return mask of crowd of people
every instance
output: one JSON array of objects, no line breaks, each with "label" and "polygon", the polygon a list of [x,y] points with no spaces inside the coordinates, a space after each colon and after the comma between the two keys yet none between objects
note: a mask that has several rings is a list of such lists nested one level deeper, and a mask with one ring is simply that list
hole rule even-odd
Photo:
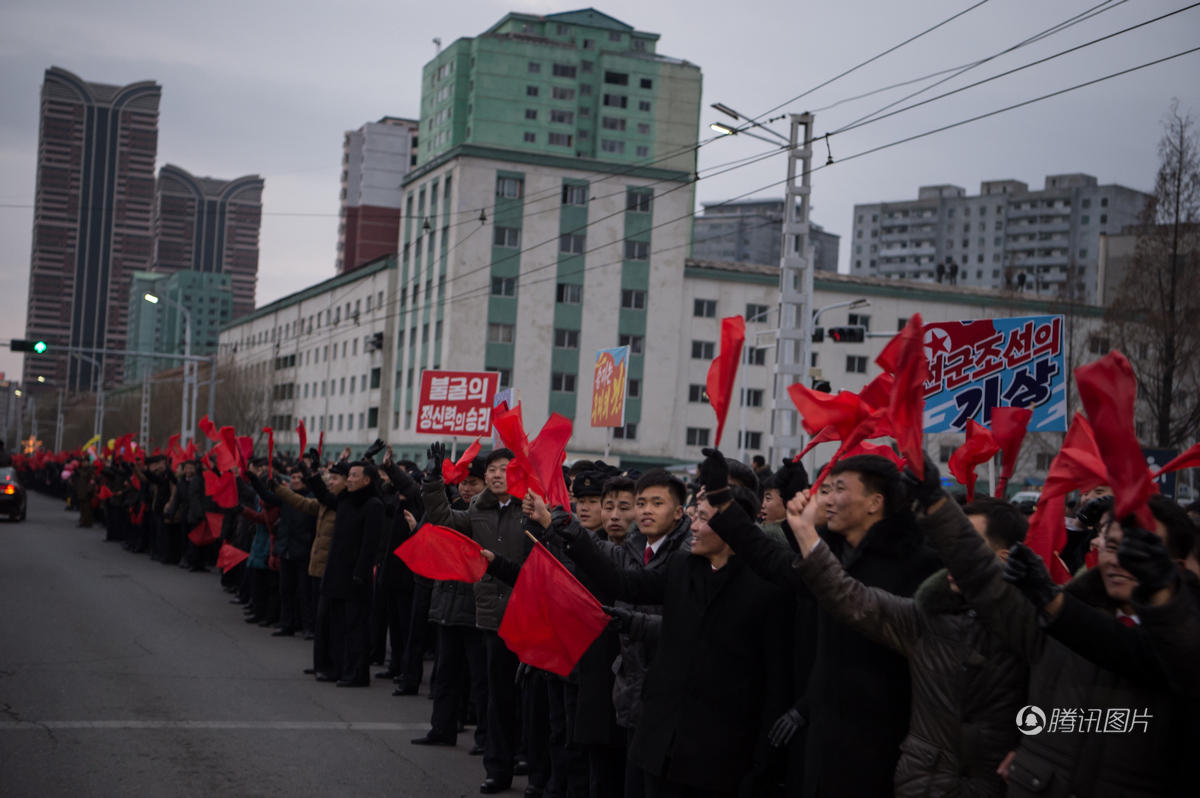
[{"label": "crowd of people", "polygon": [[[1025,542],[1027,517],[1007,501],[984,497],[966,503],[945,493],[937,465],[927,457],[921,469],[877,454],[854,454],[822,469],[818,487],[800,462],[746,465],[708,449],[692,483],[659,469],[638,473],[583,459],[562,470],[571,504],[549,507],[534,490],[516,498],[507,491],[512,450],[498,447],[452,469],[444,445],[432,445],[425,462],[395,461],[380,443],[356,460],[347,451],[330,463],[313,449],[298,456],[247,457],[231,485],[234,501],[217,501],[217,464],[173,455],[15,458],[26,486],[63,497],[78,509],[80,527],[103,523],[108,541],[195,572],[221,567],[220,582],[251,623],[312,641],[311,677],[346,689],[391,682],[394,696],[415,695],[426,681],[432,704],[429,730],[412,744],[451,747],[471,728],[470,753],[482,756],[484,794],[510,791],[516,775],[527,775],[526,796],[589,798],[704,796],[1194,796],[1191,753],[1200,741],[1200,533],[1198,508],[1151,496],[1153,526],[1117,516],[1110,486],[1093,484],[1079,494],[1063,559],[1075,578],[1060,586]],[[598,599],[612,620],[565,678],[523,664],[498,633],[523,561],[540,543]],[[488,568],[479,582],[433,581],[413,573],[394,551],[427,522],[455,530],[479,543]]]}]

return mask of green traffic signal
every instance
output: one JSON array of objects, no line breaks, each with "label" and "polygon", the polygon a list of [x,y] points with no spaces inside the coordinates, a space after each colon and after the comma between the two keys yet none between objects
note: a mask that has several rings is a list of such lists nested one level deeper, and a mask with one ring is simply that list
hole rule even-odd
[{"label": "green traffic signal", "polygon": [[45,341],[36,341],[33,345],[33,351],[36,353],[41,354],[45,352],[48,348],[48,347]]},{"label": "green traffic signal", "polygon": [[43,340],[13,339],[10,343],[10,350],[16,352],[33,352],[37,354],[42,354],[48,351],[49,345]]}]

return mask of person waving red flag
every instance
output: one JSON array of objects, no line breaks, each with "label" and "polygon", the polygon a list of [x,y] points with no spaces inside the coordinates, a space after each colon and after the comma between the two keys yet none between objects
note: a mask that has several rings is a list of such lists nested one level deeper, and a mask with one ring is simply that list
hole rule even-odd
[{"label": "person waving red flag", "polygon": [[745,321],[741,315],[722,318],[721,329],[720,351],[712,363],[707,374],[705,388],[711,405],[716,415],[717,425],[713,447],[719,447],[734,388],[736,376],[745,340]]}]

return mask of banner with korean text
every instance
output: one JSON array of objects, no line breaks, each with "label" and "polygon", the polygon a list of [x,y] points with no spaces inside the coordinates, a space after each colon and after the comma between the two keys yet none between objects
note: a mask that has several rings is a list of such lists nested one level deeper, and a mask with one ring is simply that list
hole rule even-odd
[{"label": "banner with korean text", "polygon": [[421,377],[418,417],[415,432],[428,434],[476,436],[490,434],[492,427],[493,398],[499,386],[499,373],[423,370]]},{"label": "banner with korean text", "polygon": [[624,427],[625,406],[627,381],[627,369],[629,358],[629,346],[598,350],[594,370],[590,427]]},{"label": "banner with korean text", "polygon": [[993,408],[1002,406],[1030,408],[1033,412],[1028,431],[1065,431],[1067,427],[1066,406],[1066,384],[1067,376],[1062,315],[1047,315],[934,323],[924,324],[924,352],[930,368],[925,387],[924,433],[963,432],[969,419],[989,427]]}]

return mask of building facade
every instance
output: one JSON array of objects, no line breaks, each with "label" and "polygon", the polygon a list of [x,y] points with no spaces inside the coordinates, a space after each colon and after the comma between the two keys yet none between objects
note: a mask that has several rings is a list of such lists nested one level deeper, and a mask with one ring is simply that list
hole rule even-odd
[{"label": "building facade", "polygon": [[385,117],[344,134],[343,149],[337,273],[341,274],[390,254],[396,253],[398,249],[404,178],[416,164],[418,147],[418,121],[409,119]]},{"label": "building facade", "polygon": [[1047,175],[1042,190],[1030,190],[1027,184],[1014,180],[983,181],[979,195],[968,196],[964,188],[951,185],[921,186],[916,200],[855,205],[850,257],[850,274],[948,283],[979,288],[1006,289],[1040,295],[1066,297],[1089,303],[1098,301],[1098,263],[1101,235],[1111,235],[1136,222],[1148,195],[1119,185],[1099,185],[1095,177],[1083,174]]},{"label": "building facade", "polygon": [[[119,349],[125,347],[130,275],[152,265],[152,232],[160,86],[150,80],[119,86],[87,82],[62,68],[46,69],[42,90],[26,338],[79,347]],[[23,364],[26,384],[40,375],[72,391],[94,389],[98,366],[86,358],[27,355]],[[93,355],[107,384],[121,380],[122,358]]]},{"label": "building facade", "polygon": [[[233,319],[233,274],[181,269],[172,273],[150,272],[136,272],[132,275],[129,299],[129,328],[127,350],[168,354],[182,354],[186,351],[187,321],[177,306],[187,308],[191,324],[190,352],[194,355],[207,355],[218,351],[220,329]],[[145,372],[153,373],[179,367],[179,360],[133,357],[126,357],[125,378],[130,382],[139,380]],[[154,304],[145,299],[146,293],[157,297],[161,300]]]},{"label": "building facade", "polygon": [[[751,263],[777,265],[782,257],[783,200],[760,200],[750,199],[731,202],[703,204],[703,213],[695,218],[693,233],[692,257],[698,260]],[[813,248],[813,264],[816,271],[837,272],[838,251],[840,236],[825,231],[820,225],[810,224],[809,239]]]},{"label": "building facade", "polygon": [[[235,317],[252,312],[255,304],[264,180],[255,174],[229,180],[194,176],[181,168],[168,164],[159,171],[155,201],[153,270],[164,275],[186,270],[204,274],[226,275],[232,291],[232,311]],[[211,286],[222,282],[212,281]]]}]

